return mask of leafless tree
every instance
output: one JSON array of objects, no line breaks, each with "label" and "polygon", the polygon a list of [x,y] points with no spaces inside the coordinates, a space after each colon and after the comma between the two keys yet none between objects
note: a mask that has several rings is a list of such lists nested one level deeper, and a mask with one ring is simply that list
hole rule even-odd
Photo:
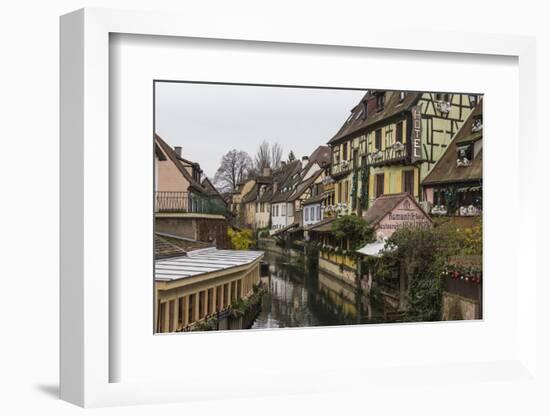
[{"label": "leafless tree", "polygon": [[280,165],[282,158],[283,150],[280,144],[276,142],[271,145],[271,167],[274,168],[278,168]]},{"label": "leafless tree", "polygon": [[264,168],[271,167],[271,155],[270,146],[268,142],[264,140],[259,146],[256,153],[254,160],[254,164],[255,170],[260,174]]},{"label": "leafless tree", "polygon": [[282,159],[283,149],[279,143],[274,143],[270,145],[267,141],[264,140],[257,149],[254,160],[254,168],[257,174],[261,174],[263,168],[276,168],[280,166]]},{"label": "leafless tree", "polygon": [[233,149],[228,152],[223,156],[219,167],[215,175],[214,180],[216,186],[220,192],[230,192],[235,190],[240,182],[246,179],[253,168],[253,163],[251,157],[244,151]]}]

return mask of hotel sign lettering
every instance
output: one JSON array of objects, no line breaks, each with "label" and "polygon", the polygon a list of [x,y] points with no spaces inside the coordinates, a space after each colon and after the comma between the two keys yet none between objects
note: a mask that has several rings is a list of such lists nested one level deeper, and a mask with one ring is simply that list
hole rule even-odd
[{"label": "hotel sign lettering", "polygon": [[421,143],[422,132],[421,109],[420,104],[412,108],[412,120],[411,143],[411,162],[413,163],[421,159],[421,150],[422,141]]}]

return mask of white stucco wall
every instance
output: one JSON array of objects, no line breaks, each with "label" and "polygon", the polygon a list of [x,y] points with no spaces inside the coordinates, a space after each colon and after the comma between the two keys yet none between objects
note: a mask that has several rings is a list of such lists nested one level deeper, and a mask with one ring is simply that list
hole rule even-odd
[{"label": "white stucco wall", "polygon": [[323,219],[323,212],[320,208],[322,207],[320,203],[315,204],[305,205],[302,212],[303,222],[304,225],[311,225],[317,223]]}]

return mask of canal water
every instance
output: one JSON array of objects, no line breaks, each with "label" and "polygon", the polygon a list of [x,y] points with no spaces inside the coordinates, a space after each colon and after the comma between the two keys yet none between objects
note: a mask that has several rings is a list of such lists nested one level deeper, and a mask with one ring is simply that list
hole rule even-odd
[{"label": "canal water", "polygon": [[385,318],[382,310],[371,305],[369,298],[354,286],[322,271],[310,270],[305,266],[303,256],[290,258],[292,257],[265,251],[264,259],[269,265],[269,275],[262,278],[268,289],[267,293],[263,296],[261,311],[252,326],[253,329],[339,325],[388,322]]}]

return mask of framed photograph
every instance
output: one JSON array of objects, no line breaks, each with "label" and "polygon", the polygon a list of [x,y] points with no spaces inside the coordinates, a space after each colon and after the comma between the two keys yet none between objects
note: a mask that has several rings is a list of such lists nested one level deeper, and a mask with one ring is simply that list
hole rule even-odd
[{"label": "framed photograph", "polygon": [[[532,163],[520,141],[536,146],[533,111],[535,54],[534,39],[513,36],[457,33],[434,36],[374,26],[377,36],[366,37],[353,30],[336,34],[315,26],[306,35],[296,26],[282,32],[272,24],[243,26],[237,34],[228,23],[208,28],[185,15],[86,9],[61,17],[61,397],[83,407],[267,395],[369,390],[384,398],[388,384],[400,379],[396,389],[406,391],[414,385],[460,383],[496,396],[498,382],[540,388],[535,353],[537,346],[536,302],[536,217],[523,214],[536,197],[525,171]],[[502,237],[502,222],[512,215],[519,224]],[[510,188],[522,197],[509,198]]]},{"label": "framed photograph", "polygon": [[481,94],[322,88],[163,81],[154,81],[155,203],[155,333],[165,333],[316,326],[482,319],[482,196],[483,100]]}]

